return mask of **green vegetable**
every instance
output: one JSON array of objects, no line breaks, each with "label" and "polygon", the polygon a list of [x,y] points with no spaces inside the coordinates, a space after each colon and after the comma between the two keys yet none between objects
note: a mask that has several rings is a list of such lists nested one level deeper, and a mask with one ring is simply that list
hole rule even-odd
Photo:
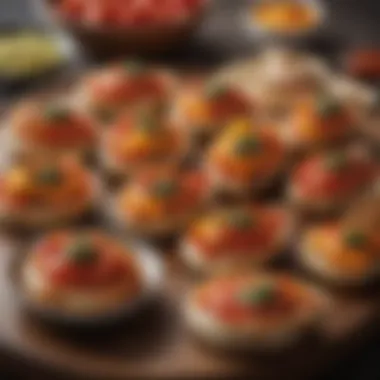
[{"label": "green vegetable", "polygon": [[317,104],[318,110],[319,115],[320,115],[325,118],[328,118],[334,116],[340,112],[341,111],[341,107],[337,100],[330,97],[326,95],[322,95],[319,99]]},{"label": "green vegetable", "polygon": [[110,109],[104,108],[95,108],[93,112],[96,118],[100,120],[103,123],[107,123],[112,122],[115,118],[115,116],[116,112]]},{"label": "green vegetable", "polygon": [[358,249],[362,248],[366,245],[367,241],[367,236],[363,233],[359,231],[350,231],[345,235],[344,240],[347,246],[354,249]]},{"label": "green vegetable", "polygon": [[171,180],[165,180],[155,183],[152,190],[154,195],[159,198],[167,198],[171,196],[176,193],[178,189],[178,185],[175,181]]},{"label": "green vegetable", "polygon": [[57,105],[48,105],[45,110],[44,113],[45,118],[49,121],[53,122],[60,123],[67,121],[70,117],[70,110],[65,107],[64,107]]},{"label": "green vegetable", "polygon": [[346,155],[342,152],[337,152],[339,153],[334,153],[328,156],[326,160],[326,168],[330,170],[336,172],[344,170],[347,166],[347,159]]},{"label": "green vegetable", "polygon": [[92,242],[88,238],[84,237],[81,237],[74,241],[67,251],[67,257],[69,261],[74,263],[77,265],[89,265],[94,263],[98,258],[98,253]]},{"label": "green vegetable", "polygon": [[156,113],[151,111],[153,110],[144,110],[140,113],[138,123],[138,128],[144,132],[149,133],[153,133],[159,130],[161,121],[160,116],[155,114]]},{"label": "green vegetable", "polygon": [[137,61],[126,61],[124,64],[125,69],[127,70],[128,74],[135,76],[137,76],[141,74],[146,70],[146,66],[144,63]]},{"label": "green vegetable", "polygon": [[248,137],[246,137],[241,139],[236,142],[234,149],[235,153],[240,156],[247,156],[260,152],[260,151],[262,147],[260,141],[256,138],[252,136]]},{"label": "green vegetable", "polygon": [[253,289],[244,290],[243,292],[238,295],[240,301],[244,304],[255,306],[260,306],[270,304],[274,300],[276,295],[276,291],[275,287],[271,284],[266,283],[258,287],[254,287]]},{"label": "green vegetable", "polygon": [[227,220],[229,225],[234,228],[241,229],[246,229],[252,226],[254,221],[251,214],[243,210],[234,210],[234,211],[227,215]]},{"label": "green vegetable", "polygon": [[41,33],[31,31],[17,33],[5,34],[0,37],[0,75],[14,78],[18,77],[21,78],[39,74],[58,66],[63,61],[63,56],[58,46],[54,41],[52,37]]},{"label": "green vegetable", "polygon": [[222,85],[216,84],[211,84],[207,86],[205,90],[205,94],[208,99],[217,99],[226,94],[228,89],[227,88],[227,87]]},{"label": "green vegetable", "polygon": [[54,186],[61,184],[62,180],[62,174],[58,168],[53,166],[49,167],[44,168],[37,173],[36,177],[36,181],[41,184],[45,185]]}]

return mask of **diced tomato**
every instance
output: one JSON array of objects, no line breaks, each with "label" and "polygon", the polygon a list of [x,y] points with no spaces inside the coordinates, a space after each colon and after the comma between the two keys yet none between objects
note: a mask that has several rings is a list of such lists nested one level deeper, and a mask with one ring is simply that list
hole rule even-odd
[{"label": "diced tomato", "polygon": [[139,182],[143,188],[149,189],[157,180],[166,178],[170,180],[175,179],[179,187],[177,192],[167,198],[162,198],[154,201],[158,202],[163,205],[163,209],[168,213],[176,213],[192,211],[194,207],[198,207],[200,201],[206,189],[206,182],[202,173],[198,172],[192,172],[181,175],[175,172],[169,170],[160,175],[160,171],[150,171],[146,172],[139,178]]},{"label": "diced tomato", "polygon": [[240,297],[242,292],[250,291],[250,289],[257,288],[258,284],[252,284],[244,277],[238,278],[230,277],[232,278],[220,279],[215,281],[201,290],[198,300],[201,306],[214,315],[226,322],[233,323],[248,323],[253,319],[258,318],[262,319],[271,318],[280,318],[284,315],[292,311],[297,304],[296,299],[290,288],[286,289],[278,287],[275,298],[270,303],[264,304],[256,304],[242,301]]},{"label": "diced tomato", "polygon": [[62,123],[59,125],[44,125],[40,128],[35,130],[35,136],[30,136],[32,140],[34,139],[39,142],[48,144],[50,146],[74,147],[84,144],[92,144],[95,140],[95,132],[92,128],[89,122],[78,118],[67,123]]},{"label": "diced tomato", "polygon": [[246,115],[251,109],[250,105],[246,99],[241,95],[230,90],[229,92],[221,96],[218,99],[212,100],[209,103],[211,118],[216,121],[227,121],[232,117]]},{"label": "diced tomato", "polygon": [[145,101],[158,101],[166,96],[168,89],[164,81],[159,74],[150,71],[137,76],[128,75],[128,70],[123,68],[117,68],[115,71],[102,73],[98,76],[94,75],[93,77],[88,78],[87,86],[91,95],[94,99],[94,103],[100,106],[109,106],[114,107],[123,106],[125,107],[131,103]]},{"label": "diced tomato", "polygon": [[44,273],[55,285],[62,286],[103,286],[120,279],[128,274],[133,275],[133,265],[129,266],[127,261],[113,241],[97,240],[93,242],[96,246],[98,255],[97,259],[92,263],[79,265],[74,262],[70,261],[66,255],[66,252],[73,239],[68,233],[60,232],[45,238],[35,250],[37,257],[37,262],[40,268]]},{"label": "diced tomato", "polygon": [[350,194],[359,189],[369,181],[374,176],[374,169],[371,164],[363,162],[355,162],[351,161],[347,163],[347,167],[340,170],[329,170],[326,166],[325,161],[319,156],[301,164],[296,171],[294,177],[294,183],[302,193],[307,196],[322,196],[326,197]]},{"label": "diced tomato", "polygon": [[247,228],[235,228],[226,222],[219,225],[221,230],[218,236],[220,238],[210,240],[209,236],[204,236],[201,231],[195,229],[190,237],[194,243],[200,246],[203,251],[211,257],[215,257],[226,252],[243,251],[261,250],[265,251],[275,237],[285,225],[285,212],[280,210],[262,209],[252,213],[254,220],[252,226]]},{"label": "diced tomato", "polygon": [[193,172],[189,173],[183,178],[183,185],[190,193],[199,195],[200,193],[204,192],[207,187],[207,178],[202,172],[196,171]]}]

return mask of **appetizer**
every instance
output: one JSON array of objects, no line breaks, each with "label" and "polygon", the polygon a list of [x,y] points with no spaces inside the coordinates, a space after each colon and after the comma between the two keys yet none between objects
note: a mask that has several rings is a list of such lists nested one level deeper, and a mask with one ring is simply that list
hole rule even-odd
[{"label": "appetizer", "polygon": [[380,273],[380,241],[377,231],[372,231],[365,229],[342,228],[342,225],[335,223],[329,223],[314,227],[306,231],[301,240],[299,249],[300,258],[304,265],[311,271],[325,279],[336,283],[340,285],[355,285],[364,283],[377,277]]},{"label": "appetizer", "polygon": [[186,139],[180,135],[179,131],[167,117],[156,109],[144,109],[137,112],[130,112],[121,116],[105,133],[103,141],[101,154],[103,162],[103,166],[112,174],[121,175],[127,175],[140,169],[150,164],[167,163],[180,160],[187,154],[187,146]]},{"label": "appetizer", "polygon": [[75,317],[89,317],[116,311],[130,304],[140,296],[143,290],[141,270],[133,252],[121,242],[101,232],[87,231],[83,232],[55,231],[43,237],[32,247],[25,260],[21,269],[21,279],[28,301],[35,305],[41,310],[53,311]]},{"label": "appetizer", "polygon": [[114,212],[120,225],[125,228],[132,230],[138,233],[156,237],[171,234],[179,231],[186,227],[188,224],[201,210],[207,197],[208,189],[206,178],[201,172],[193,170],[180,173],[177,169],[169,168],[154,168],[140,173],[128,184],[125,187],[116,198],[114,206]]},{"label": "appetizer", "polygon": [[279,348],[293,343],[304,334],[306,329],[314,327],[326,308],[326,298],[312,287],[286,275],[273,275],[257,273],[249,274],[245,273],[216,277],[196,287],[188,296],[185,311],[185,315],[190,328],[200,337],[209,343],[230,350],[236,350],[258,348]]},{"label": "appetizer", "polygon": [[251,125],[249,121],[235,122],[221,133],[211,146],[206,158],[206,169],[210,179],[211,185],[215,190],[238,195],[246,194],[251,190],[259,190],[269,184],[282,172],[286,165],[287,157],[287,152],[283,143],[270,128],[260,128]]},{"label": "appetizer", "polygon": [[292,236],[294,223],[288,211],[278,206],[255,206],[250,205],[243,207],[235,207],[210,213],[194,221],[186,234],[182,244],[181,255],[186,264],[194,270],[211,271],[228,270],[234,267],[244,267],[251,264],[261,264],[271,260],[275,256],[286,249]]},{"label": "appetizer", "polygon": [[0,175],[0,218],[3,222],[28,227],[49,226],[56,223],[65,222],[82,216],[88,211],[93,208],[99,191],[99,187],[92,173],[71,158],[64,158],[54,161],[35,161],[16,164]]},{"label": "appetizer", "polygon": [[165,104],[169,99],[174,89],[174,79],[171,74],[154,68],[148,67],[143,62],[132,61],[128,61],[114,66],[105,68],[95,72],[84,78],[79,89],[79,102],[88,112],[106,124],[113,120],[122,112],[126,110],[148,104]]},{"label": "appetizer", "polygon": [[306,150],[310,148],[319,148],[331,145],[335,145],[346,141],[353,135],[355,122],[353,116],[345,106],[338,101],[340,100],[329,94],[321,93],[315,96],[306,98],[293,107],[290,114],[288,123],[284,128],[284,139],[295,149],[302,150]]},{"label": "appetizer", "polygon": [[249,116],[253,110],[253,105],[250,99],[239,89],[231,85],[214,83],[208,83],[202,87],[198,85],[193,88],[184,91],[177,101],[174,107],[174,117],[177,118],[179,125],[185,130],[183,131],[196,141],[194,142],[206,140],[218,133],[229,123],[235,119]]},{"label": "appetizer", "polygon": [[98,134],[94,122],[88,117],[62,101],[36,102],[31,101],[22,104],[16,108],[11,117],[11,124],[12,134],[14,138],[16,151],[24,153],[24,152],[42,155],[56,156],[69,153],[81,155],[89,153],[94,149],[97,143]]},{"label": "appetizer", "polygon": [[292,202],[301,209],[311,211],[318,213],[327,213],[341,210],[348,205],[378,178],[380,173],[379,167],[370,158],[366,153],[358,150],[341,149],[330,152],[320,153],[307,158],[296,167],[290,179],[290,184],[288,188],[289,196]]}]

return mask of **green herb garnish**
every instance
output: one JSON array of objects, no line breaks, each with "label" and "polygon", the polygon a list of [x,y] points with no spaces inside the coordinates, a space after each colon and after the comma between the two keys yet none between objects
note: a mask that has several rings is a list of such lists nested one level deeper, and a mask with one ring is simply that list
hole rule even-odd
[{"label": "green herb garnish", "polygon": [[211,84],[207,86],[205,90],[205,95],[207,98],[208,99],[214,100],[219,98],[223,96],[227,93],[228,90],[226,86],[214,84]]},{"label": "green herb garnish", "polygon": [[55,186],[61,184],[62,180],[62,174],[58,167],[52,166],[48,167],[46,167],[40,170],[36,173],[36,178],[37,183],[50,186]]},{"label": "green herb garnish", "polygon": [[146,69],[146,65],[143,63],[139,61],[127,61],[124,63],[124,67],[130,75],[137,76],[143,73]]},{"label": "green herb garnish", "polygon": [[149,133],[153,133],[160,129],[160,124],[161,122],[160,115],[158,115],[154,112],[146,110],[144,110],[139,114],[138,123],[138,129],[144,132]]},{"label": "green herb garnish", "polygon": [[237,155],[242,156],[248,156],[252,154],[258,153],[260,151],[262,147],[260,141],[256,138],[252,136],[248,136],[250,137],[245,137],[238,140],[235,145],[234,147],[234,151]]},{"label": "green herb garnish", "polygon": [[276,295],[276,291],[275,287],[271,284],[266,283],[252,289],[248,289],[243,291],[244,292],[239,293],[238,297],[240,302],[246,305],[259,306],[270,304],[274,300]]},{"label": "green herb garnish", "polygon": [[342,152],[338,152],[340,153],[334,153],[328,156],[326,160],[326,168],[330,170],[336,172],[344,170],[347,166],[347,159],[346,155]]},{"label": "green herb garnish", "polygon": [[319,99],[317,104],[318,110],[318,114],[325,118],[328,118],[337,115],[341,111],[341,107],[337,100],[333,98],[326,95],[322,95]]},{"label": "green herb garnish", "polygon": [[175,181],[171,180],[162,180],[164,181],[159,181],[153,185],[153,186],[152,190],[154,195],[159,198],[167,198],[171,196],[176,193],[178,189],[178,185]]},{"label": "green herb garnish", "polygon": [[58,105],[50,105],[48,106],[47,106],[44,112],[44,117],[49,121],[59,123],[65,122],[69,120],[71,114],[69,109],[65,107],[62,107]]},{"label": "green herb garnish", "polygon": [[115,118],[116,112],[113,110],[105,108],[95,108],[93,112],[96,118],[100,120],[103,123],[108,123],[112,122]]},{"label": "green herb garnish", "polygon": [[362,248],[366,245],[367,241],[367,236],[363,233],[359,231],[351,231],[346,234],[344,238],[345,244],[349,247],[354,249],[358,249]]},{"label": "green herb garnish", "polygon": [[249,212],[242,210],[235,210],[233,211],[227,215],[227,220],[229,225],[234,228],[239,229],[246,229],[250,228],[253,224],[254,221],[252,216]]},{"label": "green herb garnish", "polygon": [[81,237],[74,241],[67,251],[67,257],[69,261],[74,263],[77,265],[89,265],[94,263],[98,258],[98,252],[91,241],[85,237]]}]

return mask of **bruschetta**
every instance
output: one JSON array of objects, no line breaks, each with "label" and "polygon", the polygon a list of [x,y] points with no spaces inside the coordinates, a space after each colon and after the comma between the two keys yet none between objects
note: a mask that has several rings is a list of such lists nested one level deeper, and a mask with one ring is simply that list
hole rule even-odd
[{"label": "bruschetta", "polygon": [[379,257],[380,247],[380,242],[378,234],[374,231],[344,228],[338,223],[328,223],[313,227],[306,231],[301,239],[299,250],[300,259],[306,268],[320,277],[332,283],[339,285],[360,285],[372,280],[379,276],[380,272],[380,261]]},{"label": "bruschetta", "polygon": [[280,175],[287,165],[287,150],[285,145],[275,132],[269,128],[255,126],[249,121],[244,120],[232,123],[213,143],[207,153],[205,161],[205,167],[210,179],[211,185],[215,191],[220,191],[236,195],[243,195],[253,191],[257,191],[262,189],[269,185]]},{"label": "bruschetta", "polygon": [[118,224],[124,229],[152,237],[171,235],[184,229],[188,224],[203,208],[208,197],[209,188],[205,176],[199,170],[190,170],[182,173],[172,168],[157,168],[141,172],[126,185],[115,198],[113,209]]},{"label": "bruschetta", "polygon": [[29,302],[39,309],[76,317],[91,317],[123,308],[140,296],[143,288],[141,270],[133,252],[123,243],[99,231],[66,231],[62,230],[50,233],[38,240],[28,253],[21,269],[21,277],[23,288]]},{"label": "bruschetta", "polygon": [[0,177],[0,218],[4,223],[8,224],[33,228],[44,227],[74,220],[79,218],[95,207],[100,190],[100,186],[93,173],[71,158],[63,158],[57,161],[28,162],[16,164],[2,173]]},{"label": "bruschetta", "polygon": [[11,114],[10,125],[15,153],[54,157],[69,154],[81,156],[85,156],[91,153],[96,147],[98,140],[98,132],[96,123],[92,119],[63,100],[52,100],[47,102],[37,101],[26,101],[18,106]]},{"label": "bruschetta", "polygon": [[267,349],[274,349],[283,348],[292,344],[305,333],[308,328],[316,327],[317,320],[322,317],[327,305],[327,298],[322,293],[311,286],[289,276],[282,275],[255,273],[248,273],[223,276],[218,276],[198,285],[190,292],[185,304],[185,313],[188,324],[193,332],[207,343],[228,350]]},{"label": "bruschetta", "polygon": [[180,253],[185,264],[192,269],[204,272],[212,272],[229,270],[233,268],[239,268],[264,264],[286,250],[292,238],[294,226],[294,221],[290,213],[284,207],[269,205],[270,206],[246,205],[245,206],[233,207],[212,212],[199,218],[192,223],[182,242]]}]

